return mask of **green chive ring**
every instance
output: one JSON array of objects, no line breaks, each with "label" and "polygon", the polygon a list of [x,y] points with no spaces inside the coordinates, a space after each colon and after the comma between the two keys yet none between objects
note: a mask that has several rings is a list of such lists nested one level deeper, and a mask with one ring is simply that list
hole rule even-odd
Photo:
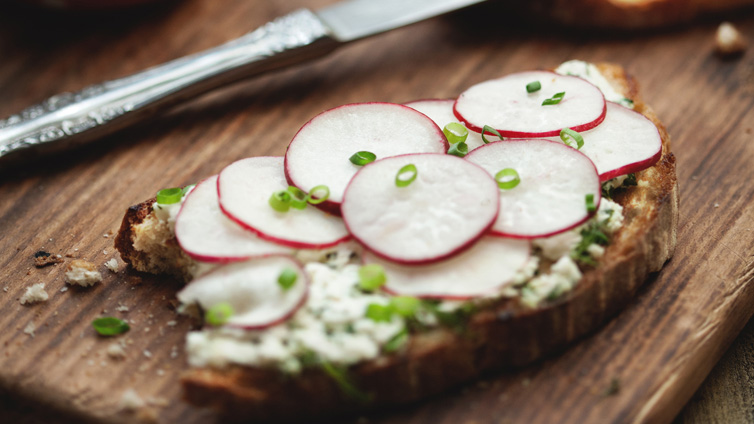
[{"label": "green chive ring", "polygon": [[395,183],[397,187],[407,187],[417,178],[418,174],[418,170],[414,164],[407,164],[400,169],[396,175],[395,179]]},{"label": "green chive ring", "polygon": [[312,188],[309,193],[308,200],[309,203],[314,205],[319,204],[325,201],[329,198],[330,192],[329,188],[325,185],[319,185]]},{"label": "green chive ring", "polygon": [[468,155],[468,145],[464,142],[458,142],[460,143],[451,144],[451,145],[447,153],[451,155],[457,156],[463,158],[467,153]]},{"label": "green chive ring", "polygon": [[450,144],[454,144],[458,143],[465,142],[468,136],[468,132],[467,128],[463,125],[459,123],[455,122],[451,122],[446,125],[443,129],[444,134]]},{"label": "green chive ring", "polygon": [[[569,128],[563,128],[560,133],[560,137],[564,144],[577,149],[581,149],[584,145],[584,141],[583,136],[579,133]],[[574,141],[576,145],[574,147]]]},{"label": "green chive ring", "polygon": [[353,154],[349,159],[352,164],[359,166],[363,166],[376,160],[376,156],[374,153],[367,151],[360,151]]},{"label": "green chive ring", "polygon": [[597,209],[594,198],[594,194],[588,194],[585,196],[585,200],[587,212],[591,213],[596,211]]},{"label": "green chive ring", "polygon": [[503,140],[503,137],[497,130],[490,126],[486,125],[484,125],[481,133],[481,137],[484,143],[487,144],[491,142],[485,138],[485,133],[490,133],[496,135],[501,140]]},{"label": "green chive ring", "polygon": [[511,168],[506,168],[501,170],[495,174],[495,179],[500,189],[509,190],[515,188],[519,184],[521,180],[519,174],[515,169]]},{"label": "green chive ring", "polygon": [[541,89],[541,85],[540,81],[535,81],[528,83],[526,86],[526,91],[529,93],[537,92]]},{"label": "green chive ring", "polygon": [[301,210],[306,209],[308,195],[297,187],[293,186],[290,186],[286,189],[290,196],[290,206],[296,209]]},{"label": "green chive ring", "polygon": [[542,102],[542,106],[552,105],[556,105],[560,103],[564,97],[565,96],[565,92],[559,92],[554,95],[550,98],[546,99]]},{"label": "green chive ring", "polygon": [[183,195],[183,190],[180,188],[168,188],[160,190],[157,194],[156,199],[157,203],[162,204],[174,204],[180,202]]}]

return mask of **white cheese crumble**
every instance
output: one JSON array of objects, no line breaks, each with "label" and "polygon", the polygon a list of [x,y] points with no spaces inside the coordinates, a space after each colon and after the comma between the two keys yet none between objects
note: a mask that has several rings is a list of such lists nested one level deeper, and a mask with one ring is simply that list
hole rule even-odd
[{"label": "white cheese crumble", "polygon": [[21,304],[31,304],[39,302],[47,301],[49,297],[48,293],[45,290],[45,283],[38,283],[28,287],[27,287],[25,292],[19,300]]},{"label": "white cheese crumble", "polygon": [[33,338],[35,337],[35,334],[36,326],[33,321],[30,321],[24,329],[23,332]]},{"label": "white cheese crumble", "polygon": [[142,408],[146,405],[145,401],[138,395],[134,389],[128,389],[123,392],[119,404],[119,410],[124,411],[135,411]]},{"label": "white cheese crumble", "polygon": [[78,285],[84,287],[91,286],[102,281],[102,276],[100,272],[96,270],[95,266],[90,262],[82,260],[73,260],[68,266],[65,275],[65,282],[71,285]]},{"label": "white cheese crumble", "polygon": [[610,83],[600,72],[596,65],[587,62],[576,60],[570,60],[560,65],[554,72],[563,75],[570,75],[579,77],[584,79],[598,87],[603,93],[606,100],[618,103],[626,107],[633,109],[633,102],[625,97],[614,89]]},{"label": "white cheese crumble", "polygon": [[119,343],[113,343],[108,346],[106,351],[107,355],[111,358],[116,359],[122,359],[127,356],[124,347]]},{"label": "white cheese crumble", "polygon": [[117,259],[112,257],[109,261],[105,262],[105,266],[113,273],[117,273],[119,269],[119,265]]},{"label": "white cheese crumble", "polygon": [[544,299],[555,299],[564,293],[573,289],[582,276],[577,264],[567,255],[561,257],[551,268],[551,272],[533,278],[521,291],[521,300],[526,306],[535,307]]}]

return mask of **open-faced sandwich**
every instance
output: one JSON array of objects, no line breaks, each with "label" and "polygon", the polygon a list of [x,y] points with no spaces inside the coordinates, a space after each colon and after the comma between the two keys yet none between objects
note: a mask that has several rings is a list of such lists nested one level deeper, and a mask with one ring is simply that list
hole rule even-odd
[{"label": "open-faced sandwich", "polygon": [[402,105],[382,103],[350,104],[321,113],[304,125],[292,140],[284,157],[254,157],[240,160],[191,187],[161,190],[156,198],[128,208],[115,243],[123,258],[136,270],[179,277],[189,283],[177,295],[185,310],[198,312],[205,321],[202,329],[188,333],[186,343],[189,365],[183,380],[187,400],[253,419],[302,419],[408,402],[436,393],[492,370],[529,363],[594,330],[628,303],[650,273],[659,271],[675,250],[678,198],[674,161],[666,132],[650,108],[640,100],[635,82],[617,65],[569,61],[554,70],[519,72],[472,86],[454,100],[424,100]]}]

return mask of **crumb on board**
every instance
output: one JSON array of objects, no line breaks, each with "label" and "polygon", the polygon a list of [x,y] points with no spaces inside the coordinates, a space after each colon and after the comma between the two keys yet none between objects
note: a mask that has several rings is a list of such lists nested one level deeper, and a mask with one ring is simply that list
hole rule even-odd
[{"label": "crumb on board", "polygon": [[57,254],[54,255],[48,252],[41,250],[34,253],[34,265],[39,268],[54,264],[61,263],[64,261],[61,255]]},{"label": "crumb on board", "polygon": [[123,345],[117,342],[109,345],[106,352],[109,357],[113,359],[122,359],[127,356]]},{"label": "crumb on board", "polygon": [[119,303],[119,304],[115,309],[116,311],[121,312],[127,312],[129,311],[129,307],[125,305],[123,305]]},{"label": "crumb on board", "polygon": [[65,275],[65,282],[72,285],[78,285],[84,287],[91,286],[102,281],[102,276],[100,272],[96,270],[95,265],[90,262],[82,260],[73,260],[68,266]]},{"label": "crumb on board", "polygon": [[35,337],[35,335],[36,325],[32,322],[34,321],[30,321],[24,329],[23,332],[33,338]]},{"label": "crumb on board", "polygon": [[715,41],[716,41],[715,48],[718,54],[725,56],[731,56],[743,53],[747,47],[747,43],[744,37],[732,23],[723,21],[717,29]]},{"label": "crumb on board", "polygon": [[48,293],[44,290],[45,284],[43,283],[38,283],[28,287],[27,287],[25,292],[19,300],[22,305],[31,304],[39,302],[47,301],[49,297]]},{"label": "crumb on board", "polygon": [[69,287],[65,286],[61,288],[60,291],[62,293],[66,292],[67,290],[68,292],[68,288]]},{"label": "crumb on board", "polygon": [[105,261],[105,265],[111,272],[116,273],[117,273],[119,269],[119,265],[117,259],[113,258],[109,259],[106,263]]},{"label": "crumb on board", "polygon": [[135,411],[144,407],[145,403],[143,399],[138,395],[134,389],[129,388],[123,392],[119,404],[119,410],[124,411]]}]

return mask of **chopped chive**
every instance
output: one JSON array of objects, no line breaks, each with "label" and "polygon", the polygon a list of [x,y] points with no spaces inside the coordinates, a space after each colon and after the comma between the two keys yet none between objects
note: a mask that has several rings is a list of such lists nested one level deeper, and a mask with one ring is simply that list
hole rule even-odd
[{"label": "chopped chive", "polygon": [[312,188],[309,193],[308,200],[309,203],[315,205],[321,203],[325,201],[329,198],[330,192],[329,187],[325,185],[319,185]]},{"label": "chopped chive", "polygon": [[373,303],[368,305],[365,315],[368,318],[376,322],[390,322],[394,313],[394,309],[389,305],[384,305]]},{"label": "chopped chive", "polygon": [[394,352],[398,350],[405,345],[408,340],[408,332],[405,326],[404,328],[390,339],[386,343],[382,349],[386,352]]},{"label": "chopped chive", "polygon": [[584,141],[583,136],[579,133],[569,128],[563,128],[560,133],[560,137],[564,144],[574,148],[579,149],[584,146]]},{"label": "chopped chive", "polygon": [[399,315],[403,317],[410,317],[414,316],[420,304],[420,300],[416,297],[404,296],[398,296],[390,298],[390,304],[395,312]]},{"label": "chopped chive", "polygon": [[127,332],[130,328],[129,324],[125,321],[114,317],[101,317],[103,318],[98,318],[92,321],[92,325],[97,332],[99,334],[103,336],[112,336],[121,334]]},{"label": "chopped chive", "polygon": [[550,98],[546,99],[542,102],[542,106],[551,105],[555,105],[559,104],[564,97],[565,96],[565,92],[559,92],[554,95]]},{"label": "chopped chive", "polygon": [[187,195],[196,185],[197,184],[190,184],[183,188],[181,192],[182,197]]},{"label": "chopped chive", "polygon": [[532,93],[540,90],[541,88],[541,83],[538,81],[534,81],[529,83],[526,85],[526,90],[528,93]]},{"label": "chopped chive", "polygon": [[157,203],[162,204],[174,204],[180,202],[183,195],[183,192],[181,188],[168,188],[160,190],[157,194],[156,199]]},{"label": "chopped chive", "polygon": [[205,322],[210,325],[215,326],[220,326],[225,324],[235,312],[233,307],[229,303],[225,302],[214,305],[207,310],[205,316]]},{"label": "chopped chive", "polygon": [[295,284],[298,277],[298,273],[292,268],[286,267],[281,273],[278,278],[278,283],[280,287],[284,290],[289,290]]},{"label": "chopped chive", "polygon": [[521,180],[519,174],[515,169],[511,168],[505,168],[495,174],[495,179],[500,189],[509,190],[515,188],[519,184]]},{"label": "chopped chive", "polygon": [[587,194],[585,197],[586,207],[587,211],[591,213],[591,212],[595,212],[597,209],[594,199],[594,194]]},{"label": "chopped chive", "polygon": [[367,151],[360,151],[355,153],[349,158],[350,162],[354,164],[359,166],[363,166],[376,160],[376,156],[374,153]]},{"label": "chopped chive", "polygon": [[368,264],[360,267],[358,271],[359,281],[359,288],[366,291],[374,291],[386,283],[386,275],[382,266],[378,264]]},{"label": "chopped chive", "polygon": [[397,187],[405,187],[409,185],[417,178],[418,174],[418,170],[414,164],[409,164],[404,166],[400,169],[396,175],[395,179],[395,183]]},{"label": "chopped chive", "polygon": [[451,145],[447,153],[451,155],[454,155],[463,158],[467,153],[468,155],[468,145],[464,142],[458,142],[460,143],[451,144]]},{"label": "chopped chive", "polygon": [[279,212],[286,212],[289,210],[291,203],[291,194],[286,190],[281,190],[273,193],[270,197],[268,201],[269,205],[275,210]]},{"label": "chopped chive", "polygon": [[445,136],[450,144],[454,144],[463,142],[467,139],[468,135],[468,131],[466,127],[459,123],[455,122],[451,122],[444,127],[443,132]]},{"label": "chopped chive", "polygon": [[358,402],[365,403],[372,401],[372,396],[362,391],[352,382],[344,368],[339,366],[334,365],[326,361],[322,361],[320,365],[326,374],[333,379],[343,393],[352,399]]},{"label": "chopped chive", "polygon": [[481,133],[481,137],[485,144],[487,144],[491,142],[484,137],[485,133],[490,133],[496,135],[500,140],[504,140],[502,136],[497,130],[490,126],[486,125],[485,125]]},{"label": "chopped chive", "polygon": [[297,187],[293,186],[288,186],[287,191],[290,195],[290,206],[296,209],[301,210],[305,209],[307,205],[307,201],[308,197],[306,193],[301,190]]}]

